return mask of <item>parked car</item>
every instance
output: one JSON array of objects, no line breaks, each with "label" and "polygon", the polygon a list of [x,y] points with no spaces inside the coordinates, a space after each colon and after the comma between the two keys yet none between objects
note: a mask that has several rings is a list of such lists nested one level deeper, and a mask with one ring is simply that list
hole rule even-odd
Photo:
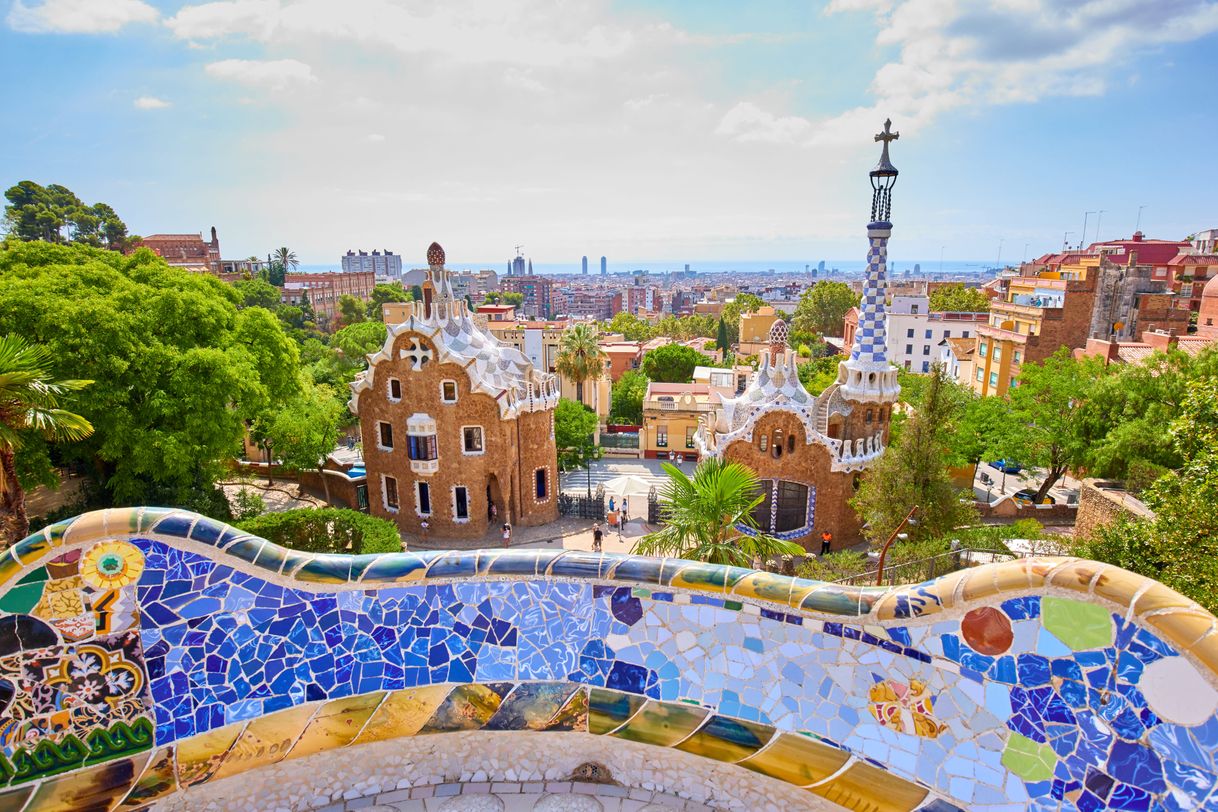
[{"label": "parked car", "polygon": [[1001,459],[988,463],[988,465],[1004,473],[1011,474],[1019,474],[1022,470],[1022,466],[1016,462]]},{"label": "parked car", "polygon": [[[1018,504],[1029,506],[1034,505],[1037,489],[1023,489],[1015,493],[1013,497]],[[1056,504],[1056,500],[1052,495],[1046,494],[1042,499],[1040,504],[1051,505]]]}]

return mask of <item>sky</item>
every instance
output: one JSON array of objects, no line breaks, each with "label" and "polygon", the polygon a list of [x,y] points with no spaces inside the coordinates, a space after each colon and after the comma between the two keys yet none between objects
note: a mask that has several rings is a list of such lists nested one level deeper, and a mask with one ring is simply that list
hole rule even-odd
[{"label": "sky", "polygon": [[1020,260],[1082,239],[1128,237],[1139,218],[1147,236],[1174,239],[1218,224],[1212,142],[1218,123],[1212,83],[1218,71],[1218,0],[829,0],[822,1],[644,0],[223,0],[207,3],[144,0],[0,0],[0,68],[5,76],[6,121],[0,129],[0,185],[26,180],[67,185],[87,202],[109,202],[137,234],[219,231],[224,256],[238,258],[288,245],[304,263],[336,263],[346,249],[389,248],[419,266],[432,239],[445,245],[450,264],[503,265],[518,245],[538,263],[661,260],[799,260],[865,256],[870,190],[866,174],[879,156],[873,136],[889,116],[896,131],[893,251],[922,260]]}]

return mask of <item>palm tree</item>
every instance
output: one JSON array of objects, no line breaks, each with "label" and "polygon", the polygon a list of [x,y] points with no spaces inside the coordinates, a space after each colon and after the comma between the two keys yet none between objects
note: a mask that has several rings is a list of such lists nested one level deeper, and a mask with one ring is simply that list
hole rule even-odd
[{"label": "palm tree", "polygon": [[273,255],[274,259],[283,269],[285,274],[297,269],[300,264],[295,253],[286,247],[281,247],[275,251]]},{"label": "palm tree", "polygon": [[59,408],[59,396],[93,383],[86,380],[51,380],[52,355],[46,347],[29,344],[21,336],[10,335],[0,338],[0,546],[6,547],[23,538],[28,532],[28,521],[25,510],[25,495],[17,476],[15,463],[16,453],[22,446],[25,432],[34,432],[51,441],[77,441],[90,435],[93,430],[89,421],[78,415]]},{"label": "palm tree", "polygon": [[566,329],[559,340],[559,353],[556,360],[556,367],[559,374],[576,384],[576,400],[583,404],[583,385],[585,381],[599,379],[604,373],[606,355],[599,345],[598,331],[594,325],[579,323]]},{"label": "palm tree", "polygon": [[[737,566],[752,566],[754,560],[787,554],[800,555],[805,552],[801,545],[780,540],[758,531],[752,512],[764,499],[756,474],[743,464],[710,458],[698,464],[692,479],[674,465],[662,463],[669,478],[661,494],[667,501],[664,511],[665,528],[641,538],[632,551],[636,554],[673,557]],[[750,533],[742,532],[741,527],[749,529]]]}]

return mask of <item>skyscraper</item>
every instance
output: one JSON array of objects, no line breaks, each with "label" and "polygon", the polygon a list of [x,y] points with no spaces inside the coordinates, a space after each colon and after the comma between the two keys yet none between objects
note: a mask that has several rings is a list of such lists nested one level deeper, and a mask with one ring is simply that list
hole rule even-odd
[{"label": "skyscraper", "polygon": [[600,272],[601,276],[607,276],[607,261],[605,256],[600,257]]},{"label": "skyscraper", "polygon": [[534,273],[531,258],[529,258],[527,266],[527,275],[531,276],[535,274]]},{"label": "skyscraper", "polygon": [[588,272],[588,258],[586,255],[582,257],[582,274],[587,276]]}]

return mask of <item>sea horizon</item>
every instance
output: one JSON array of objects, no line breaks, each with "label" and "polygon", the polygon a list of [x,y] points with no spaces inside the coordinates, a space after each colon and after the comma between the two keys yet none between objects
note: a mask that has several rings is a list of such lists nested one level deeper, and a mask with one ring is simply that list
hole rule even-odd
[{"label": "sea horizon", "polygon": [[[817,270],[821,260],[709,260],[695,261],[653,260],[634,260],[608,263],[608,275],[633,273],[639,271],[660,274],[684,271],[687,263],[690,271],[709,274],[732,273],[760,273],[791,274]],[[983,273],[996,267],[992,261],[976,260],[941,261],[936,259],[890,260],[887,265],[890,275],[900,273]],[[534,274],[549,276],[582,276],[581,262],[553,263],[533,262]],[[508,260],[496,263],[451,261],[446,264],[450,271],[494,270],[501,275],[507,275]],[[861,274],[867,266],[866,259],[838,260],[825,259],[825,270],[847,275]],[[333,263],[301,263],[296,271],[314,273],[341,272],[341,260]],[[588,278],[599,277],[599,257],[595,262],[590,256]],[[421,267],[416,264],[403,263],[403,271]]]}]

